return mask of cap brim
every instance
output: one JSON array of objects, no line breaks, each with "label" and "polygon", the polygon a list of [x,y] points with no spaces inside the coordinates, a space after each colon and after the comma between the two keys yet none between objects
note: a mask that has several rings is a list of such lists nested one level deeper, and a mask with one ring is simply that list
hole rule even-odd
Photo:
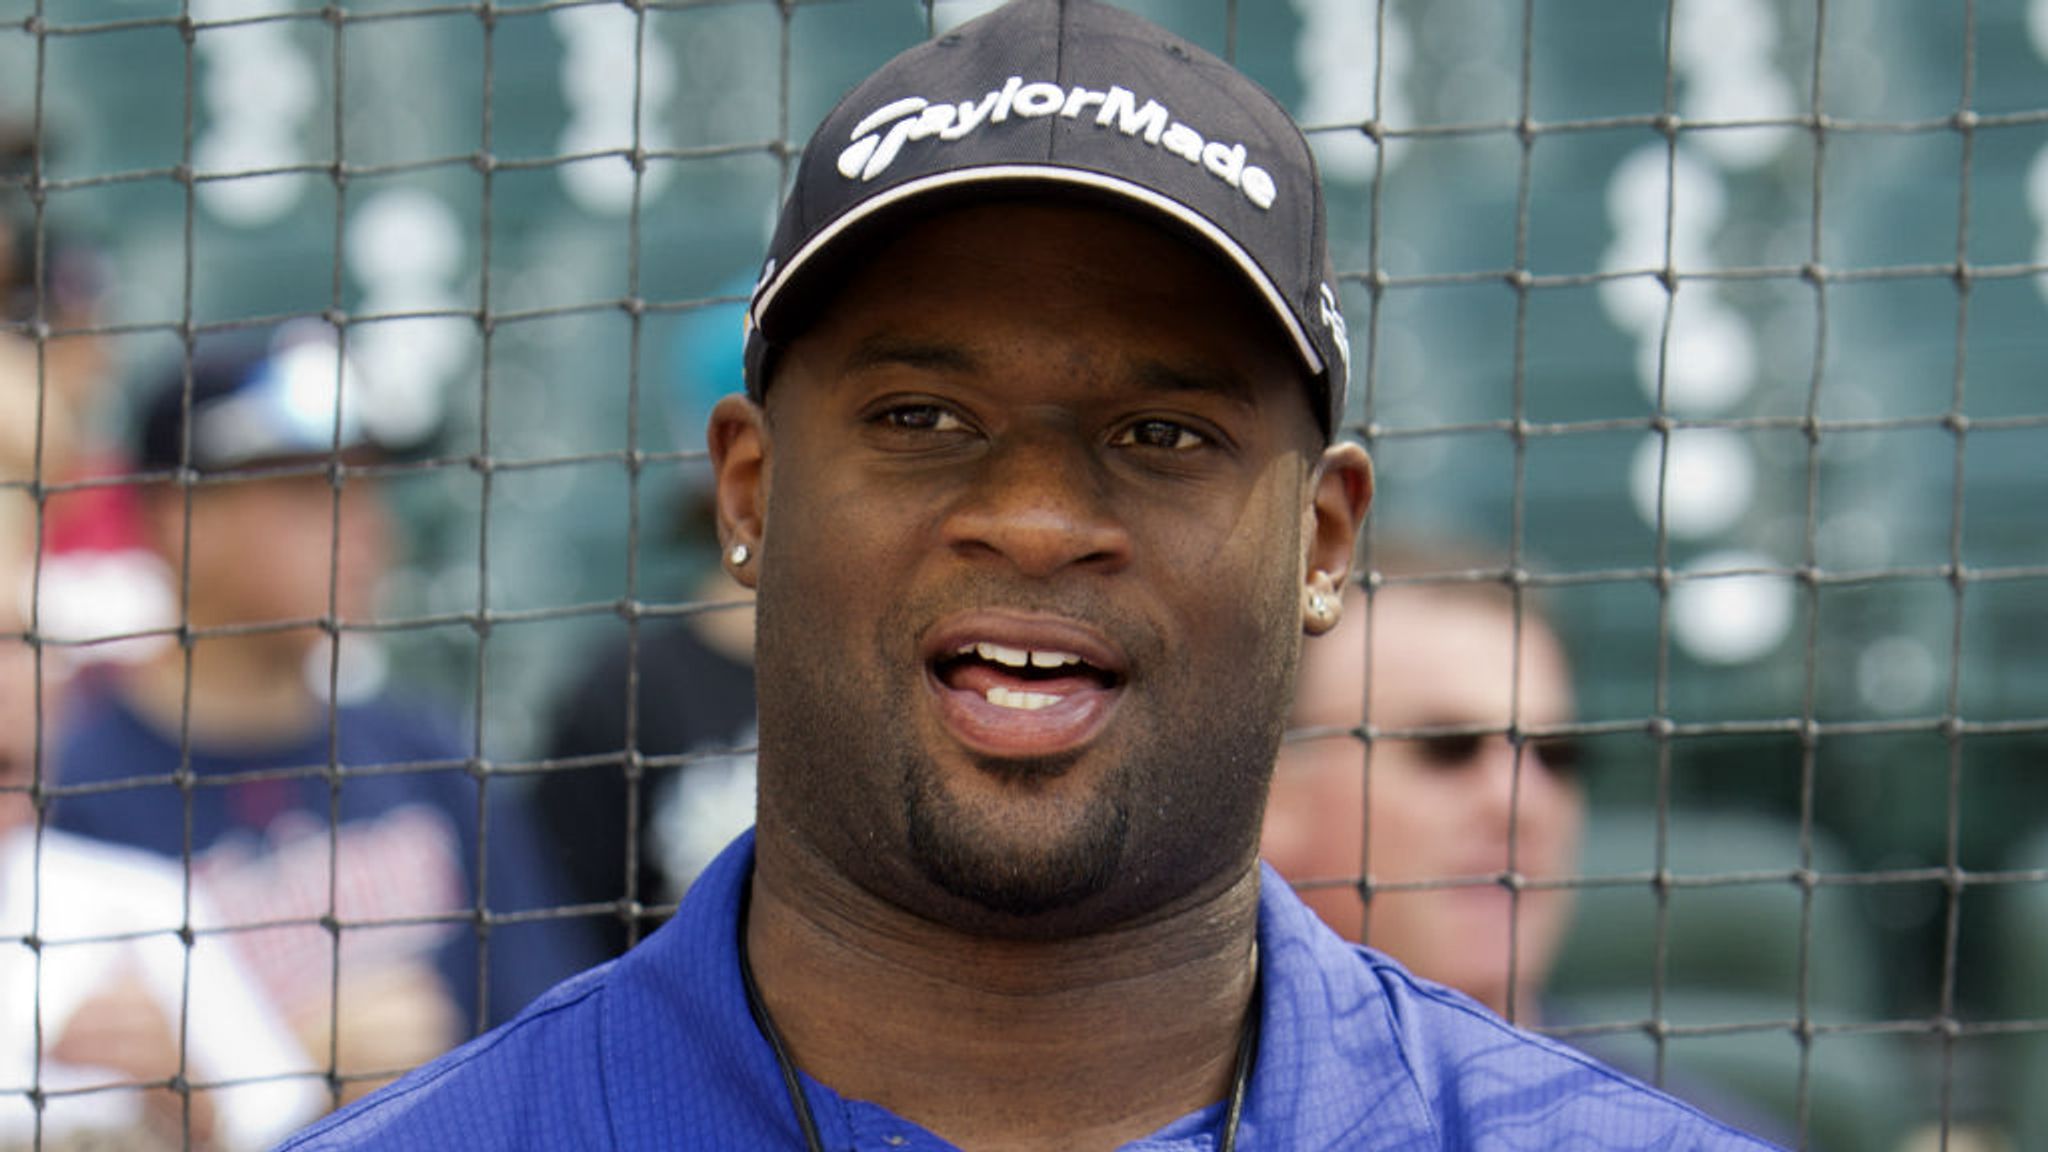
[{"label": "cap brim", "polygon": [[1311,376],[1324,376],[1327,366],[1298,315],[1273,280],[1243,246],[1207,216],[1151,188],[1098,171],[1054,165],[1001,164],[952,169],[903,182],[857,204],[803,243],[756,288],[747,316],[755,338],[771,341],[777,338],[771,325],[777,302],[787,299],[808,270],[866,226],[918,200],[961,197],[989,185],[1052,186],[1079,191],[1144,210],[1201,240],[1239,272],[1285,331]]}]

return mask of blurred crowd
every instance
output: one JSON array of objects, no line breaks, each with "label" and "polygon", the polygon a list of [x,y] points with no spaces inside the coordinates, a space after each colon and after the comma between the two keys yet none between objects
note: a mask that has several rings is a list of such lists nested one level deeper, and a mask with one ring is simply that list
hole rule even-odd
[{"label": "blurred crowd", "polygon": [[473,772],[475,746],[456,714],[374,672],[374,598],[398,544],[378,474],[391,460],[349,405],[354,376],[332,328],[298,325],[200,335],[177,356],[118,380],[99,348],[88,256],[10,211],[0,250],[0,510],[0,935],[29,946],[0,950],[0,1147],[266,1147],[313,1117],[512,1015],[534,995],[595,959],[578,929],[556,921],[497,923],[493,917],[562,906],[561,890],[522,794]]},{"label": "blurred crowd", "polygon": [[[753,819],[751,613],[714,564],[686,596],[733,608],[645,628],[619,649],[595,652],[556,710],[550,771],[536,780],[484,771],[479,733],[432,685],[390,671],[377,626],[379,593],[401,560],[407,534],[384,483],[409,461],[367,429],[356,362],[333,326],[309,321],[202,332],[146,362],[116,363],[100,312],[104,288],[94,252],[35,215],[17,181],[0,193],[0,677],[0,1149],[257,1149],[515,1014],[547,986],[624,949],[660,922],[699,868]],[[698,423],[717,395],[737,310],[709,309],[687,341]],[[676,493],[672,529],[682,544],[709,534],[708,475],[696,468]],[[0,171],[18,178],[32,163],[30,136],[0,131]]]}]

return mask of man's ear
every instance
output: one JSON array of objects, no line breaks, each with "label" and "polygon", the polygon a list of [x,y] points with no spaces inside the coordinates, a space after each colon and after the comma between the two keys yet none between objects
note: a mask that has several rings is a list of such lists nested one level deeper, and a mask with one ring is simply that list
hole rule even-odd
[{"label": "man's ear", "polygon": [[765,410],[745,395],[729,395],[720,400],[713,409],[707,431],[707,442],[716,484],[715,507],[723,564],[733,578],[748,589],[756,588],[764,537],[769,479],[770,440]]},{"label": "man's ear", "polygon": [[1317,466],[1304,522],[1305,574],[1302,595],[1303,628],[1308,635],[1322,635],[1336,626],[1341,615],[1344,585],[1350,577],[1355,544],[1373,498],[1374,484],[1372,462],[1362,446],[1343,441],[1326,448]]}]

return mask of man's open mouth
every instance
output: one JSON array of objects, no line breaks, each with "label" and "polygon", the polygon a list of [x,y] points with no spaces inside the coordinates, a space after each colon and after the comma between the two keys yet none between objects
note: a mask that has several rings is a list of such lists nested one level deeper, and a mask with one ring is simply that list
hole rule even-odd
[{"label": "man's open mouth", "polygon": [[944,723],[958,740],[981,755],[1007,759],[1055,756],[1091,743],[1111,717],[1129,679],[1121,650],[1094,627],[1062,617],[994,610],[971,612],[944,622],[925,639],[929,679]]},{"label": "man's open mouth", "polygon": [[1121,679],[1115,674],[1098,667],[1077,653],[1051,648],[1019,648],[986,640],[960,644],[954,651],[936,661],[934,671],[938,680],[950,689],[977,693],[992,706],[1034,712],[1055,705],[1078,693],[1115,688]]}]

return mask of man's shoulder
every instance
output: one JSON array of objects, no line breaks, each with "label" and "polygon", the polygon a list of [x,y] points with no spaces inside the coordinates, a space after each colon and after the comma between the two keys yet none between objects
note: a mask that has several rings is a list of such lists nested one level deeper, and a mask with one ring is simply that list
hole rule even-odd
[{"label": "man's shoulder", "polygon": [[610,989],[613,966],[607,963],[557,985],[511,1021],[421,1067],[392,1084],[313,1125],[281,1145],[278,1152],[332,1152],[344,1149],[422,1148],[567,1149],[610,1146],[608,1110],[603,1086],[600,1006]]},{"label": "man's shoulder", "polygon": [[1314,1147],[1425,1146],[1481,1150],[1566,1147],[1590,1149],[1703,1149],[1718,1152],[1764,1152],[1770,1145],[1748,1137],[1566,1045],[1515,1027],[1462,993],[1416,976],[1383,953],[1339,939],[1270,871],[1262,893],[1260,944],[1268,966],[1267,1028],[1260,1059],[1276,1053],[1286,1072],[1270,1084],[1289,1105],[1278,1115],[1263,1110],[1261,1119],[1287,1129],[1295,1144]]},{"label": "man's shoulder", "polygon": [[1588,1148],[1675,1148],[1766,1152],[1770,1144],[1736,1130],[1564,1043],[1518,1028],[1458,991],[1418,978],[1384,955],[1360,948],[1360,959],[1387,997],[1388,1017],[1403,1059],[1430,1118],[1451,1147],[1519,1147],[1518,1141],[1540,1131],[1547,1142],[1567,1138],[1585,1141]]}]

